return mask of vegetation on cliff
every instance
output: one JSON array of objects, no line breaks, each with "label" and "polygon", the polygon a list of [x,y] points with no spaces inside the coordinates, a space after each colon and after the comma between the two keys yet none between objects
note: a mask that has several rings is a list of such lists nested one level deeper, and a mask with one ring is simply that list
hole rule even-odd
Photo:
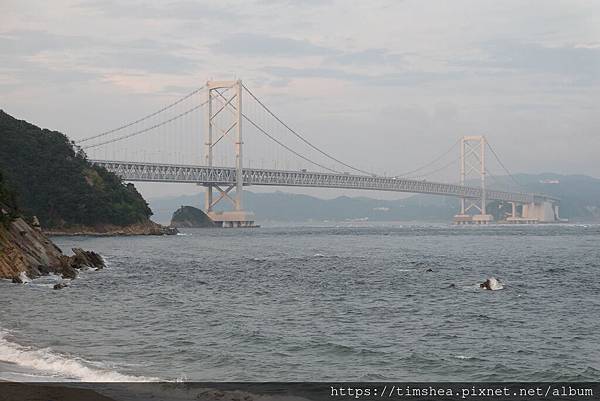
[{"label": "vegetation on cliff", "polygon": [[8,204],[18,203],[22,214],[29,217],[36,215],[44,228],[61,228],[75,226],[90,226],[105,225],[124,226],[146,222],[152,213],[146,202],[132,184],[123,184],[120,178],[100,167],[92,165],[87,159],[85,153],[74,146],[65,135],[59,132],[40,128],[25,121],[17,120],[0,109],[0,168],[4,173],[5,182],[14,192],[10,192],[6,189],[1,189],[0,196]]},{"label": "vegetation on cliff", "polygon": [[0,171],[0,225],[6,227],[17,215],[18,210],[16,203],[16,196],[14,192],[9,189],[5,182],[4,177],[2,171]]}]

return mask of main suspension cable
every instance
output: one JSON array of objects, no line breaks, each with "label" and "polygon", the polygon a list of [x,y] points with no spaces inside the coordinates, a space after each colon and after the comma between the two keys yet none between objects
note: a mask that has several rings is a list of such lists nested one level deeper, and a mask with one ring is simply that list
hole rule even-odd
[{"label": "main suspension cable", "polygon": [[161,122],[154,125],[138,131],[116,138],[115,138],[98,143],[82,147],[84,150],[98,147],[104,145],[116,142],[135,136],[139,135],[167,124],[180,118],[200,108],[205,105],[209,101],[206,101],[190,109],[167,120]]},{"label": "main suspension cable", "polygon": [[155,112],[145,116],[135,121],[107,131],[76,141],[79,144],[84,142],[111,134],[132,126],[138,123],[142,122],[163,112],[177,105],[191,97],[199,92],[205,88],[205,86],[202,86],[187,95],[168,105]]},{"label": "main suspension cable", "polygon": [[436,169],[419,175],[408,177],[406,178],[411,178],[415,179],[420,178],[425,178],[436,173],[445,169],[457,161],[460,160],[460,156],[456,158],[455,158],[448,163],[439,168]]},{"label": "main suspension cable", "polygon": [[[331,172],[336,173],[342,173],[342,172],[328,167],[324,165],[314,161],[307,157],[299,153],[288,146],[268,133],[268,132],[242,112],[241,114],[243,118],[256,128],[260,132],[279,145],[293,154],[310,163]],[[227,100],[222,93],[217,90],[217,94],[226,102]],[[234,110],[237,110],[236,106],[232,104],[228,104],[229,107]]]},{"label": "main suspension cable", "polygon": [[272,140],[281,146],[295,155],[312,164],[331,172],[337,173],[341,173],[341,172],[330,168],[318,163],[299,153],[295,151],[280,141],[269,134],[261,127],[243,113],[242,114],[243,118],[251,124],[258,130]]},{"label": "main suspension cable", "polygon": [[487,140],[487,138],[484,139],[484,140],[490,150],[500,165],[515,184],[522,188],[526,187],[516,179],[506,167],[490,144]]},{"label": "main suspension cable", "polygon": [[440,155],[433,160],[422,166],[416,169],[406,172],[405,173],[396,175],[396,177],[404,177],[424,169],[434,164],[440,160],[452,151],[456,145],[460,142],[460,139],[455,142],[454,142],[450,148]]},{"label": "main suspension cable", "polygon": [[244,85],[242,84],[243,87],[251,97],[261,105],[265,110],[288,130],[303,142],[313,149],[327,157],[332,160],[346,167],[358,172],[369,175],[377,175],[373,173],[368,171],[366,171],[348,164],[336,158],[330,154],[322,150],[313,144],[288,125],[276,115],[262,102]]}]

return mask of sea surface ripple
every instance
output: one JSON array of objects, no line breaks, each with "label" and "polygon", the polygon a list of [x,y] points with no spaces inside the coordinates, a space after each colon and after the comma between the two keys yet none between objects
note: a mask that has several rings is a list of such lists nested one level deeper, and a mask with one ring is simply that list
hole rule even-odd
[{"label": "sea surface ripple", "polygon": [[[158,237],[54,237],[55,242],[64,250],[77,246],[104,254],[110,265],[100,272],[87,271],[60,292],[52,289],[53,278],[37,279],[23,286],[0,281],[0,379],[130,381],[134,380],[265,381],[343,380],[466,381],[550,380],[595,381],[600,380],[600,225],[558,225],[467,227],[360,223],[334,226],[277,226],[254,229],[184,230],[185,235]],[[484,291],[477,285],[492,275],[504,283],[502,291]]]}]

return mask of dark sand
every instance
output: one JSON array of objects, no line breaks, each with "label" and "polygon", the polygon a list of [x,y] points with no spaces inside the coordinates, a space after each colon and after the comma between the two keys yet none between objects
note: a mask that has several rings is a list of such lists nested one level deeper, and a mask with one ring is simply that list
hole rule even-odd
[{"label": "dark sand", "polygon": [[4,382],[0,384],[0,401],[115,401],[112,399],[101,395],[91,390],[85,389],[66,387],[59,384],[55,385],[27,383]]}]

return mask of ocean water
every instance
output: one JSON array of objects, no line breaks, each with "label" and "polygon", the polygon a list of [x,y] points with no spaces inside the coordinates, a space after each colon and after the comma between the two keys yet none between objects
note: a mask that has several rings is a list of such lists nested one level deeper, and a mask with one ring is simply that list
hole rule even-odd
[{"label": "ocean water", "polygon": [[[332,226],[278,226],[255,229],[189,230],[178,236],[101,238],[85,237],[54,237],[54,241],[65,250],[76,247],[98,251],[110,264],[102,271],[85,271],[60,292],[51,288],[57,277],[40,278],[21,286],[0,280],[0,379],[41,381],[56,380],[107,381],[163,380],[228,381],[391,380],[414,381],[600,380],[600,225],[564,225],[457,227],[448,225],[361,224]],[[503,290],[483,291],[478,285],[491,275],[502,282]]]}]

